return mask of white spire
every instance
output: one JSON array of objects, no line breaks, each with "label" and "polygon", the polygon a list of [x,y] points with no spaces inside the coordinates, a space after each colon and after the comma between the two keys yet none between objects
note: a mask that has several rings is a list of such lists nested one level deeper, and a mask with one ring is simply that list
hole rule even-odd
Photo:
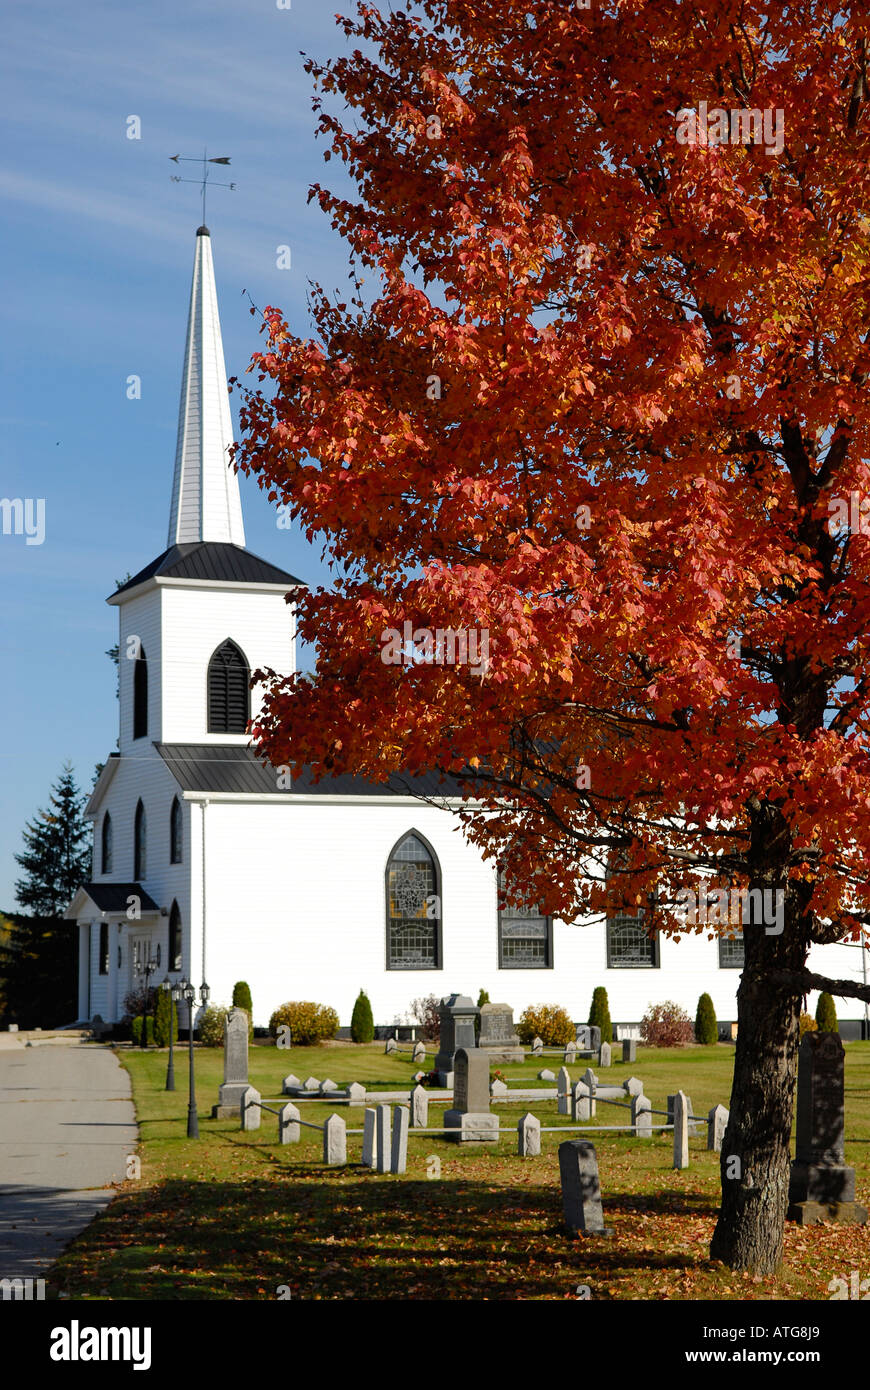
[{"label": "white spire", "polygon": [[197,233],[181,395],[168,545],[202,541],[233,543],[244,548],[245,542],[238,478],[229,461],[228,449],[233,437],[209,231],[201,226]]}]

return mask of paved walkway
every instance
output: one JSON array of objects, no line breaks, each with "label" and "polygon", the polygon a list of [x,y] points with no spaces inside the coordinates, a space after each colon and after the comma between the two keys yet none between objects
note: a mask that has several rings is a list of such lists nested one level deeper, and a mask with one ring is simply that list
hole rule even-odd
[{"label": "paved walkway", "polygon": [[0,1279],[41,1275],[69,1242],[116,1194],[110,1184],[125,1181],[127,1155],[135,1151],[138,1136],[129,1077],[108,1047],[37,1036],[0,1034]]}]

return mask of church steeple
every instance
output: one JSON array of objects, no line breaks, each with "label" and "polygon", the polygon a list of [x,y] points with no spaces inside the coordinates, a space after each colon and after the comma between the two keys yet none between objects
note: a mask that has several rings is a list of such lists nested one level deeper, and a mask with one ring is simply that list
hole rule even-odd
[{"label": "church steeple", "polygon": [[228,452],[233,436],[209,231],[203,225],[197,232],[181,394],[168,545],[201,542],[220,542],[246,546],[237,474],[230,465]]}]

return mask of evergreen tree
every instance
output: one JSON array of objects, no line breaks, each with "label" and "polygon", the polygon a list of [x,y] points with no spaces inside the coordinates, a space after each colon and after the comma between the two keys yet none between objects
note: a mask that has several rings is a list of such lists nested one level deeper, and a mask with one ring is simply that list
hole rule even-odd
[{"label": "evergreen tree", "polygon": [[71,765],[67,763],[51,792],[49,810],[38,810],[35,820],[27,824],[23,832],[25,851],[14,857],[27,876],[16,882],[16,895],[21,906],[32,911],[35,916],[59,919],[80,886],[90,878],[91,868],[90,831],[83,814],[84,800],[76,784]]},{"label": "evergreen tree", "polygon": [[718,1027],[713,1002],[711,996],[705,992],[699,998],[694,1029],[696,1043],[710,1045],[718,1042]]},{"label": "evergreen tree", "polygon": [[351,1022],[351,1038],[356,1043],[369,1043],[373,1041],[374,1035],[373,1015],[370,1001],[365,992],[361,990],[354,1005]]},{"label": "evergreen tree", "polygon": [[232,1006],[246,1010],[248,1017],[249,1042],[253,1040],[253,1015],[251,991],[246,981],[238,981],[234,986],[232,994]]},{"label": "evergreen tree", "polygon": [[178,1013],[170,998],[170,991],[158,987],[156,1003],[156,1015],[154,1025],[154,1040],[159,1048],[169,1046],[170,1024],[170,1017],[172,1017],[173,1025],[173,1041],[178,1041]]},{"label": "evergreen tree", "polygon": [[815,1014],[818,1030],[828,1032],[838,1032],[838,1023],[835,1003],[831,994],[823,991],[819,996]]},{"label": "evergreen tree", "polygon": [[594,989],[588,1024],[599,1027],[601,1032],[601,1041],[610,1043],[612,1039],[612,1026],[606,987],[600,986]]}]

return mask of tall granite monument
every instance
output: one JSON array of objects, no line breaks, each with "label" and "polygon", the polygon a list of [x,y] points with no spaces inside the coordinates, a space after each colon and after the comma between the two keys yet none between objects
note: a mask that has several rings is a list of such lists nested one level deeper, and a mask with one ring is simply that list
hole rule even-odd
[{"label": "tall granite monument", "polygon": [[524,1050],[515,1032],[512,1007],[506,1004],[498,1003],[486,1003],[480,1010],[480,1028],[478,1047],[486,1051],[492,1062],[522,1062],[524,1058]]},{"label": "tall granite monument", "polygon": [[845,1165],[844,1142],[844,1049],[838,1033],[829,1032],[809,1032],[801,1040],[798,1062],[796,1131],[796,1152],[791,1167],[787,1218],[804,1225],[833,1221],[849,1224],[867,1224],[867,1210],[855,1202],[855,1170]]},{"label": "tall granite monument", "polygon": [[226,1016],[224,1034],[224,1080],[219,1089],[219,1103],[211,1109],[213,1118],[238,1117],[241,1097],[248,1088],[248,1061],[249,1021],[247,1011],[233,1007]]},{"label": "tall granite monument", "polygon": [[455,1134],[447,1134],[447,1138],[463,1144],[498,1143],[499,1116],[490,1114],[489,1058],[484,1049],[459,1048],[455,1053],[454,1072],[454,1093],[453,1106],[445,1112],[444,1124],[445,1130],[456,1130]]},{"label": "tall granite monument", "polygon": [[459,1048],[476,1049],[475,1023],[480,1011],[470,997],[455,993],[442,999],[439,1006],[440,1026],[440,1044],[433,1068],[439,1073],[439,1081],[442,1086],[449,1088],[453,1086],[454,1056]]}]

